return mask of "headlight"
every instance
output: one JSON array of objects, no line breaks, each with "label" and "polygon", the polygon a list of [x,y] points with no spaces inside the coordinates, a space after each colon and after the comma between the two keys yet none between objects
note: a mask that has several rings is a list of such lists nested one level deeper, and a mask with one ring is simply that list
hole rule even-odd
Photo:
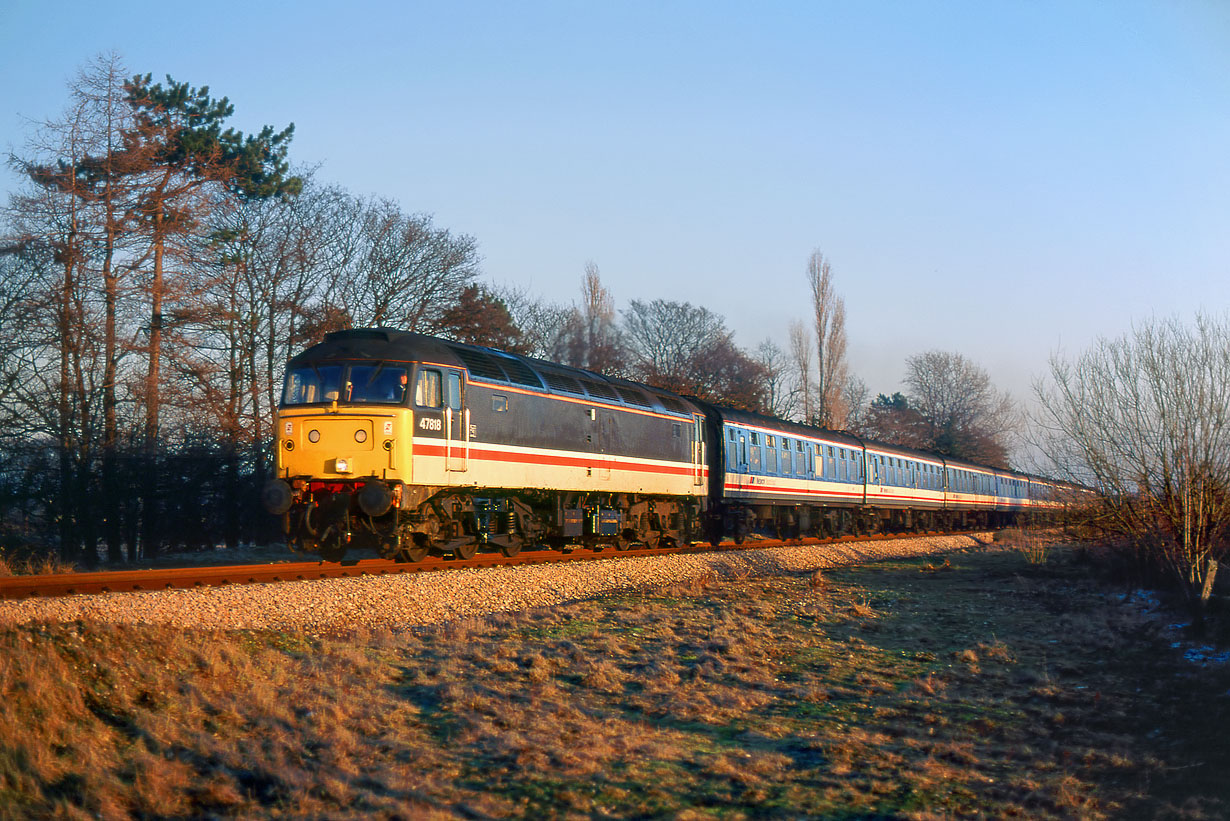
[{"label": "headlight", "polygon": [[366,441],[367,435],[365,430],[360,429],[355,431],[354,438],[357,443],[362,443]]},{"label": "headlight", "polygon": [[350,471],[349,460],[341,458],[335,459],[335,472],[340,473],[349,473]]},{"label": "headlight", "polygon": [[312,429],[314,430],[310,430],[307,437],[310,442],[315,443],[319,442],[320,438],[320,434],[319,430]]}]

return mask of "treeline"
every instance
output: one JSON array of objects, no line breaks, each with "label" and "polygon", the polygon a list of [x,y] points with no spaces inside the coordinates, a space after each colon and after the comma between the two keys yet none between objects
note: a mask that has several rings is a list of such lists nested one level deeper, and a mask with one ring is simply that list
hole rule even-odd
[{"label": "treeline", "polygon": [[[579,299],[561,302],[513,288],[481,284],[477,242],[391,200],[359,197],[290,165],[293,125],[246,134],[230,126],[233,106],[204,87],[128,74],[118,57],[96,59],[73,80],[66,112],[36,129],[22,153],[8,159],[25,183],[10,199],[0,231],[0,408],[5,459],[0,472],[0,522],[8,540],[56,546],[63,559],[89,565],[151,557],[167,547],[200,547],[277,539],[275,522],[258,509],[259,490],[272,470],[271,444],[283,362],[333,329],[382,325],[488,345],[649,383],[713,401],[1003,464],[1010,419],[984,373],[958,355],[935,353],[911,360],[910,394],[875,398],[846,370],[844,311],[828,262],[817,251],[807,264],[813,316],[792,326],[788,353],[768,339],[751,351],[739,348],[723,317],[701,306],[664,300],[632,300],[620,311],[592,262],[584,271]],[[972,371],[987,389],[964,405],[951,395]]]}]

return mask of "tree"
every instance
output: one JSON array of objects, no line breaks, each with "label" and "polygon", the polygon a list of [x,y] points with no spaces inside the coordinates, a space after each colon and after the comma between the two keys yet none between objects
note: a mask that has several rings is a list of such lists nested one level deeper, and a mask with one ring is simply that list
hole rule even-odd
[{"label": "tree", "polygon": [[830,263],[817,248],[810,256],[807,267],[807,277],[812,297],[817,350],[818,379],[816,385],[816,410],[814,422],[825,427],[840,427],[844,425],[845,417],[842,395],[847,375],[845,317],[844,302],[834,289]]},{"label": "tree", "polygon": [[691,389],[683,391],[700,399],[758,413],[768,413],[768,397],[767,380],[764,366],[736,346],[730,336],[726,334],[710,345],[700,349],[692,356],[689,367],[692,377]]},{"label": "tree", "polygon": [[570,329],[581,327],[581,322],[573,315],[577,313],[575,306],[566,306],[533,296],[523,287],[505,285],[492,290],[493,295],[504,303],[510,315],[513,325],[519,329],[521,351],[528,356],[553,361],[568,362],[567,342]]},{"label": "tree", "polygon": [[1199,627],[1218,562],[1224,562],[1230,549],[1230,320],[1200,315],[1188,326],[1175,319],[1145,321],[1118,339],[1100,338],[1088,351],[1070,362],[1055,354],[1050,359],[1050,380],[1034,383],[1039,407],[1032,417],[1033,439],[1058,476],[1095,488],[1099,501],[1093,522],[1108,535],[1129,540],[1151,560],[1169,571],[1185,592]]},{"label": "tree", "polygon": [[[70,105],[62,117],[44,123],[28,144],[25,157],[10,157],[10,162],[29,182],[29,188],[11,198],[13,248],[28,262],[40,258],[45,273],[58,272],[56,284],[48,279],[30,293],[32,307],[39,304],[55,333],[46,341],[57,349],[59,377],[55,387],[57,415],[44,429],[58,439],[60,495],[61,551],[66,560],[82,555],[88,564],[95,562],[92,534],[95,520],[103,520],[110,558],[119,555],[116,467],[118,432],[118,367],[125,348],[119,341],[120,299],[125,270],[121,262],[145,156],[128,138],[136,123],[123,91],[124,67],[115,54],[101,56],[85,67],[69,85]],[[92,489],[96,466],[90,462],[101,449],[101,488]],[[103,422],[100,437],[93,435],[99,403]],[[26,395],[36,419],[41,397]],[[102,313],[97,315],[97,293],[102,292]],[[33,351],[34,364],[44,355]],[[91,509],[101,499],[101,512]]]},{"label": "tree", "polygon": [[847,378],[843,393],[844,402],[847,409],[846,422],[846,429],[858,435],[872,435],[868,430],[870,423],[870,410],[868,401],[869,391],[867,385],[857,376],[850,374]]},{"label": "tree", "polygon": [[167,296],[189,298],[178,286],[185,284],[165,281],[165,256],[174,237],[187,238],[208,213],[210,186],[218,186],[233,198],[246,201],[294,196],[303,183],[289,174],[286,156],[294,128],[293,124],[277,133],[269,125],[253,136],[222,127],[234,110],[227,98],[212,99],[207,86],[195,88],[167,77],[165,85],[152,83],[152,74],[134,76],[125,86],[126,98],[134,113],[135,127],[124,135],[129,151],[140,155],[144,163],[144,184],[138,189],[132,215],[148,235],[152,264],[148,288],[150,311],[145,389],[145,486],[142,540],[149,554],[157,552],[159,537],[156,528],[158,513],[156,444],[159,436],[164,325]]},{"label": "tree", "polygon": [[592,261],[586,263],[581,292],[581,304],[569,313],[564,334],[564,363],[609,375],[620,375],[627,366],[624,347],[617,324],[613,298],[602,284],[598,267]]},{"label": "tree", "polygon": [[927,434],[927,425],[918,410],[912,407],[907,397],[897,391],[891,397],[880,393],[868,406],[864,431],[869,437],[892,444],[918,448],[927,448],[930,444]]},{"label": "tree", "polygon": [[356,231],[354,252],[338,293],[341,305],[357,326],[387,326],[418,333],[434,333],[440,331],[443,314],[458,294],[478,276],[477,241],[470,236],[435,227],[429,215],[404,213],[396,202],[386,199],[367,202],[353,201],[355,215],[351,230]]},{"label": "tree", "polygon": [[813,348],[805,326],[800,320],[792,320],[789,326],[790,355],[796,374],[796,388],[798,393],[797,410],[802,414],[802,421],[810,424],[814,415],[814,404],[812,374],[813,365],[812,354]]},{"label": "tree", "polygon": [[772,340],[767,338],[756,347],[755,358],[763,377],[764,399],[765,413],[788,420],[796,414],[800,403],[799,388],[791,379],[790,368],[791,364],[786,355]]},{"label": "tree", "polygon": [[736,347],[723,318],[700,306],[659,299],[646,303],[634,299],[624,313],[624,337],[627,341],[632,378],[676,392],[755,411],[763,411],[766,398],[764,367]]},{"label": "tree", "polygon": [[457,303],[444,312],[441,322],[441,333],[460,342],[496,348],[521,354],[521,332],[516,326],[503,300],[476,284],[471,284],[462,290]]},{"label": "tree", "polygon": [[907,358],[908,407],[918,414],[920,429],[915,446],[937,451],[943,454],[996,466],[1008,466],[1009,435],[1018,427],[1018,416],[1015,404],[1010,397],[994,388],[986,371],[960,354],[937,351],[932,351]]},{"label": "tree", "polygon": [[648,302],[632,300],[623,314],[623,329],[630,356],[629,368],[634,378],[682,393],[692,393],[701,377],[694,369],[694,358],[699,352],[719,346],[731,336],[722,317],[701,306],[659,299]]}]

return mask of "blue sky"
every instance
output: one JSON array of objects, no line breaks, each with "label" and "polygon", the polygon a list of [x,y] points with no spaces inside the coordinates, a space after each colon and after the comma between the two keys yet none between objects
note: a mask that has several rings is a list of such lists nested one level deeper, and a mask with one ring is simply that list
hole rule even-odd
[{"label": "blue sky", "polygon": [[[55,116],[66,104],[65,84],[90,57],[113,49],[136,71],[207,86],[236,104],[235,124],[246,130],[296,123],[293,157],[355,193],[382,195],[479,239],[486,277],[568,301],[576,298],[584,265],[595,261],[618,303],[659,297],[700,303],[724,315],[746,348],[769,336],[785,347],[787,323],[808,314],[804,267],[814,247],[829,256],[847,308],[851,366],[875,393],[899,389],[906,356],[934,348],[961,352],[986,367],[997,384],[1024,399],[1052,350],[1080,351],[1095,335],[1120,335],[1133,319],[1230,307],[1230,3],[1217,0],[956,2],[262,3],[199,5],[8,0],[0,6],[0,149],[20,151],[29,121]],[[16,183],[4,172],[0,194]]]}]

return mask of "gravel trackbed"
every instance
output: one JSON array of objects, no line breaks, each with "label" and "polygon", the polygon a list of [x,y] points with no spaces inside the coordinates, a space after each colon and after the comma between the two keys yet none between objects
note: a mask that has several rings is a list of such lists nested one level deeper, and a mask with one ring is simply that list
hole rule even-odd
[{"label": "gravel trackbed", "polygon": [[614,592],[654,589],[707,576],[738,578],[778,575],[983,547],[991,541],[990,533],[972,534],[721,552],[367,577],[271,583],[199,589],[120,593],[0,602],[0,625],[39,621],[90,620],[117,623],[159,624],[185,628],[301,630],[312,633],[348,632],[358,629],[404,629],[496,613],[544,607]]}]

